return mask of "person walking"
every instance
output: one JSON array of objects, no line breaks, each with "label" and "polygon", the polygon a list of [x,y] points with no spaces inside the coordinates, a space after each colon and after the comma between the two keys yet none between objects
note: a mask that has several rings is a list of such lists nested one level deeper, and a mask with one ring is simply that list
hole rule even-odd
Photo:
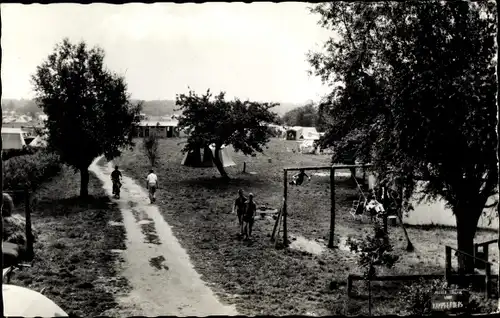
[{"label": "person walking", "polygon": [[238,219],[240,232],[240,235],[243,235],[243,221],[246,203],[247,199],[244,195],[242,189],[238,190],[238,197],[235,199],[233,207],[233,213],[236,211]]},{"label": "person walking", "polygon": [[156,190],[159,188],[158,179],[157,175],[154,173],[153,169],[150,169],[149,172],[148,176],[146,177],[147,189],[148,189],[150,202],[153,203],[156,201]]},{"label": "person walking", "polygon": [[252,230],[254,222],[254,220],[256,212],[256,205],[253,199],[254,196],[251,192],[248,197],[248,201],[246,202],[246,206],[244,214],[244,239],[247,240],[251,238],[252,236]]}]

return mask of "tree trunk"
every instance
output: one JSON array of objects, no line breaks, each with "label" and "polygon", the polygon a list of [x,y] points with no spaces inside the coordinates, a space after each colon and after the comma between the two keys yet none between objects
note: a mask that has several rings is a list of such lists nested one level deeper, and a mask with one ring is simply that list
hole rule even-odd
[{"label": "tree trunk", "polygon": [[215,148],[213,161],[216,167],[220,173],[223,179],[229,179],[229,177],[226,172],[223,165],[222,161],[220,157],[220,152],[221,148],[220,146],[216,146]]},{"label": "tree trunk", "polygon": [[86,168],[80,168],[81,181],[80,186],[80,198],[85,199],[88,197],[88,190],[89,178],[89,174],[88,167],[84,167]]},{"label": "tree trunk", "polygon": [[[481,207],[479,212],[477,207],[464,206],[455,208],[455,214],[457,226],[457,246],[459,250],[468,254],[473,255],[474,253],[474,239],[476,232],[478,221],[483,209]],[[459,274],[470,274],[474,272],[474,260],[470,257],[458,255]]]}]

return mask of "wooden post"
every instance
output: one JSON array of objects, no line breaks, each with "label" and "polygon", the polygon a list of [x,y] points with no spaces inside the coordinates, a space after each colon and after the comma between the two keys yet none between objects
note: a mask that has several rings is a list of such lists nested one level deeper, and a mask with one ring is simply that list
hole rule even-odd
[{"label": "wooden post", "polygon": [[280,208],[275,224],[273,228],[273,231],[271,237],[271,241],[272,243],[275,239],[276,232],[278,228],[278,226],[281,222],[281,220],[283,208]]},{"label": "wooden post", "polygon": [[243,165],[243,173],[246,173],[246,162],[244,162]]},{"label": "wooden post", "polygon": [[353,277],[349,273],[347,280],[347,293],[348,297],[351,297],[352,295],[353,281]]},{"label": "wooden post", "polygon": [[288,185],[287,178],[287,171],[288,170],[284,169],[284,184],[283,203],[283,242],[285,247],[289,246],[288,245],[288,241],[287,222],[287,183]]},{"label": "wooden post", "polygon": [[451,247],[449,246],[445,246],[445,278],[448,283],[449,283],[451,275]]},{"label": "wooden post", "polygon": [[328,247],[333,249],[334,245],[335,223],[335,169],[331,167],[330,172],[330,184],[331,206],[331,214],[330,233]]},{"label": "wooden post", "polygon": [[25,228],[26,234],[26,250],[27,256],[26,254],[28,260],[32,261],[34,257],[34,250],[33,245],[34,239],[32,231],[31,209],[30,196],[30,192],[28,188],[29,187],[26,187],[24,192],[25,198],[25,210],[26,230]]},{"label": "wooden post", "polygon": [[491,265],[488,261],[488,263],[486,263],[485,284],[485,286],[486,292],[485,292],[487,300],[488,299],[490,299],[491,295],[491,273]]}]

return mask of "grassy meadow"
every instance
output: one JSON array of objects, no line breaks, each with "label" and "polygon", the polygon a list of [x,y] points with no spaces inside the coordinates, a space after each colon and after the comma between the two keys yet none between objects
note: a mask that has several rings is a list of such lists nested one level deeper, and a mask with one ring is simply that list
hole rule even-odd
[{"label": "grassy meadow", "polygon": [[[16,271],[10,283],[22,286],[41,292],[52,300],[70,315],[82,317],[87,316],[112,315],[117,309],[116,296],[128,291],[127,282],[119,277],[117,270],[121,260],[113,250],[125,249],[125,234],[123,226],[113,226],[113,222],[121,222],[121,212],[111,202],[104,192],[101,182],[91,173],[89,187],[90,199],[84,203],[78,199],[80,181],[79,174],[75,174],[73,170],[63,166],[61,172],[45,183],[33,194],[32,211],[32,223],[38,237],[34,247],[35,256],[33,267]],[[16,212],[24,215],[24,206],[21,204],[16,207]]]},{"label": "grassy meadow", "polygon": [[[343,315],[368,314],[365,286],[360,282],[355,283],[355,290],[362,295],[354,299],[346,296],[346,282],[348,273],[358,273],[355,255],[344,249],[327,249],[330,219],[330,197],[329,176],[307,172],[313,179],[300,187],[288,187],[288,230],[291,236],[315,242],[324,248],[320,255],[296,248],[278,249],[269,240],[275,220],[257,218],[254,228],[255,238],[250,242],[241,241],[238,237],[237,217],[230,212],[238,189],[254,193],[256,203],[278,209],[282,200],[284,167],[328,165],[330,161],[329,155],[304,155],[290,150],[298,148],[298,142],[272,139],[264,153],[249,158],[228,148],[237,166],[226,168],[232,180],[222,182],[216,168],[189,168],[181,165],[183,155],[181,151],[183,139],[160,139],[159,162],[155,170],[159,177],[160,186],[157,202],[165,219],[173,228],[175,234],[190,255],[197,270],[224,301],[236,304],[240,313],[247,315],[269,314],[274,315],[314,314],[319,315],[339,314]],[[416,249],[413,253],[405,252],[406,243],[401,226],[392,226],[389,230],[390,237],[396,251],[401,257],[401,261],[392,270],[382,269],[380,274],[444,274],[444,245],[456,246],[456,234],[453,229],[430,227],[412,227],[407,230]],[[348,213],[352,201],[360,195],[350,180],[336,178],[336,245],[348,237],[360,237],[372,232],[372,226],[367,222],[354,221]],[[403,306],[398,296],[398,283],[373,283],[373,314],[401,314]],[[125,174],[136,179],[143,186],[150,165],[142,150],[141,140],[137,139],[135,149],[124,153],[114,161]],[[497,237],[495,232],[478,232],[477,242]],[[243,162],[247,163],[247,174],[242,174]],[[498,257],[497,251],[491,251],[494,260]]]}]

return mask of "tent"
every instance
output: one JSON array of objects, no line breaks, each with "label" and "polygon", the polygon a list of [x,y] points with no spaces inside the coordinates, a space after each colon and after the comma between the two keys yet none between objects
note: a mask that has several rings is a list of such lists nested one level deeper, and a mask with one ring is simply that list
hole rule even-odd
[{"label": "tent", "polygon": [[36,137],[28,144],[32,147],[46,147],[47,145],[47,139],[42,136],[38,136]]},{"label": "tent", "polygon": [[[215,155],[215,145],[211,145],[202,149],[189,151],[185,154],[181,164],[186,166],[195,167],[214,167],[213,158]],[[219,158],[221,158],[222,163],[224,167],[237,166],[224,145],[219,151]]]},{"label": "tent", "polygon": [[313,154],[316,152],[316,148],[315,141],[313,140],[304,140],[299,146],[300,152],[304,154]]},{"label": "tent", "polygon": [[21,128],[8,128],[6,127],[1,129],[2,147],[3,150],[12,149],[22,149],[25,145],[26,147],[26,143],[24,139],[24,135],[25,135]]},{"label": "tent", "polygon": [[300,129],[300,134],[299,139],[308,140],[316,140],[320,139],[320,135],[314,127],[302,127],[301,131]]}]

